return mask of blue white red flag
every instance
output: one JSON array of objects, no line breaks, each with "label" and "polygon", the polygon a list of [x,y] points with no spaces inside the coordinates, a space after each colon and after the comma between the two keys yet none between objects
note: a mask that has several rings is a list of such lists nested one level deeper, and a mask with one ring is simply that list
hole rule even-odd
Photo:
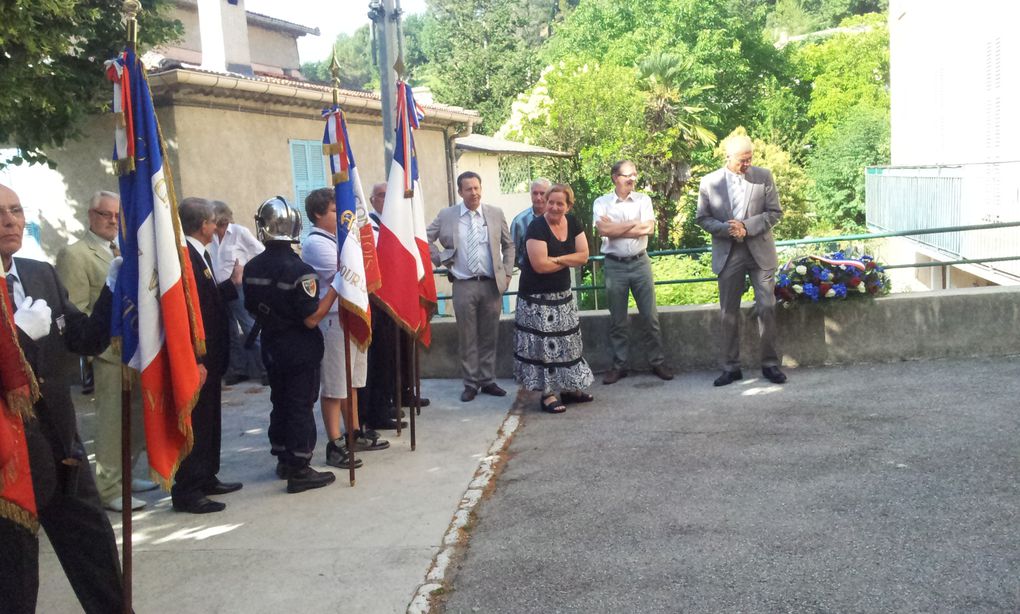
[{"label": "blue white red flag", "polygon": [[[376,260],[374,243],[365,205],[365,199],[350,143],[345,115],[338,106],[322,111],[326,121],[323,140],[323,153],[328,157],[333,179],[337,218],[338,277],[334,284],[341,306],[349,316],[345,320],[345,326],[359,349],[366,350],[371,340],[371,319],[369,294],[379,288],[381,282]],[[364,240],[366,231],[368,239],[367,246]]]},{"label": "blue white red flag", "polygon": [[436,305],[436,292],[429,253],[424,212],[424,200],[420,185],[413,131],[424,117],[422,110],[414,101],[411,86],[403,81],[397,81],[396,145],[389,175],[385,202],[382,214],[377,248],[384,284],[376,294],[387,310],[404,329],[413,334],[427,346],[431,342],[429,321]]},{"label": "blue white red flag", "polygon": [[113,158],[120,175],[121,215],[121,249],[124,260],[114,292],[112,337],[119,338],[123,362],[139,372],[144,410],[147,453],[154,478],[168,488],[179,465],[192,448],[191,412],[200,391],[200,377],[195,355],[204,353],[204,335],[192,270],[180,226],[169,168],[164,166],[164,152],[144,68],[132,51],[127,51],[107,64],[107,76],[115,83],[114,106],[117,133]]}]

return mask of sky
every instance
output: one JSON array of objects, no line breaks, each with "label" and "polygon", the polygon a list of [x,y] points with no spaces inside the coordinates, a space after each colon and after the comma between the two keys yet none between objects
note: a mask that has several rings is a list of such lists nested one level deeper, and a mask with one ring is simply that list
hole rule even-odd
[{"label": "sky", "polygon": [[[312,28],[319,27],[321,36],[304,35],[298,39],[299,54],[302,63],[323,60],[329,55],[332,44],[339,33],[351,34],[360,27],[369,23],[368,14],[369,0],[292,0],[288,2],[277,0],[244,0],[246,10],[279,18]],[[399,4],[405,15],[423,13],[426,8],[425,0],[393,0]]]}]

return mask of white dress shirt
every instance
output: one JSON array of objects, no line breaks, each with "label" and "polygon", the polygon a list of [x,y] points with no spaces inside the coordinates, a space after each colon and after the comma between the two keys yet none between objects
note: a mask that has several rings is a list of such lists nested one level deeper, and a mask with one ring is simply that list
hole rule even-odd
[{"label": "white dress shirt", "polygon": [[263,252],[265,248],[247,228],[234,223],[230,223],[222,239],[214,232],[213,241],[208,248],[213,259],[217,279],[224,280],[229,279],[232,273],[235,260],[243,267],[249,261],[257,255]]},{"label": "white dress shirt", "polygon": [[748,189],[748,184],[743,174],[738,174],[726,168],[724,172],[726,179],[728,194],[734,219],[739,220],[743,220],[746,215],[746,201]]},{"label": "white dress shirt", "polygon": [[25,292],[16,268],[16,264],[12,257],[10,269],[6,271],[4,283],[6,284],[6,277],[13,276],[13,290],[11,299],[13,304],[11,305],[12,309],[18,307],[23,303],[26,296]]},{"label": "white dress shirt", "polygon": [[[632,192],[626,198],[621,200],[615,191],[599,197],[593,204],[593,219],[596,226],[601,217],[606,216],[613,222],[641,222],[654,221],[655,217],[650,197],[644,193]],[[617,237],[619,238],[602,237],[601,254],[609,254],[622,258],[638,255],[647,249],[648,239],[647,234],[637,238]]]},{"label": "white dress shirt", "polygon": [[[479,276],[494,278],[492,258],[489,242],[488,229],[484,217],[481,212],[481,204],[473,213],[461,202],[458,229],[458,245],[450,271],[457,279],[466,279]],[[469,243],[472,239],[472,226],[478,227],[480,231],[478,236],[479,264],[479,270],[472,271],[468,261]]]}]

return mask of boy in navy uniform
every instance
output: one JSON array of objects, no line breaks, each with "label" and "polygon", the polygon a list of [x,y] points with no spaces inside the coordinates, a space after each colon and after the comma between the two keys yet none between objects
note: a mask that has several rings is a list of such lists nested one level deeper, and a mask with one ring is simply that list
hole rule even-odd
[{"label": "boy in navy uniform", "polygon": [[317,273],[293,251],[291,245],[299,241],[301,226],[300,213],[278,195],[260,206],[255,218],[258,237],[266,246],[266,250],[249,261],[244,270],[243,283],[245,308],[253,315],[261,332],[261,350],[271,389],[272,410],[270,416],[269,436],[272,454],[278,458],[277,476],[288,481],[287,492],[296,493],[328,485],[336,479],[333,473],[316,471],[309,466],[316,441],[316,425],[313,409],[319,391],[321,362],[324,350],[323,338],[317,324],[326,315],[337,295],[332,288],[319,301]]}]

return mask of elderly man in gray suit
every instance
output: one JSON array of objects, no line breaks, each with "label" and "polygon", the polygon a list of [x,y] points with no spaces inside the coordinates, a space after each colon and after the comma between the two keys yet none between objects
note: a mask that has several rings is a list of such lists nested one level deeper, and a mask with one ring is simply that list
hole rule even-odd
[{"label": "elderly man in gray suit", "polygon": [[[476,173],[468,171],[458,175],[457,184],[462,203],[442,210],[428,227],[427,232],[433,264],[447,266],[453,286],[453,302],[457,321],[459,347],[464,385],[460,401],[468,402],[474,399],[479,391],[495,396],[505,396],[507,392],[495,383],[495,368],[498,328],[502,299],[512,275],[515,250],[504,214],[499,208],[481,203],[481,177]],[[436,249],[437,240],[443,249]]]},{"label": "elderly man in gray suit", "polygon": [[753,143],[745,134],[729,138],[725,144],[726,165],[701,179],[697,212],[697,223],[712,235],[712,269],[718,276],[721,312],[721,340],[724,372],[714,381],[714,386],[723,386],[741,379],[739,319],[740,299],[744,291],[746,277],[751,277],[759,326],[762,374],[772,382],[780,385],[788,379],[779,369],[780,359],[775,345],[776,337],[774,285],[778,263],[772,229],[782,216],[777,190],[771,172],[764,168],[752,166]]}]

